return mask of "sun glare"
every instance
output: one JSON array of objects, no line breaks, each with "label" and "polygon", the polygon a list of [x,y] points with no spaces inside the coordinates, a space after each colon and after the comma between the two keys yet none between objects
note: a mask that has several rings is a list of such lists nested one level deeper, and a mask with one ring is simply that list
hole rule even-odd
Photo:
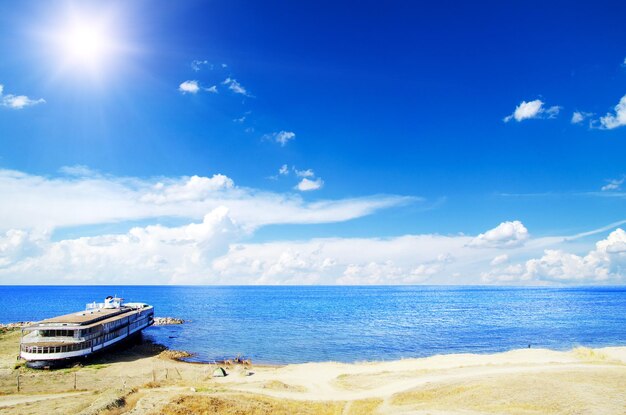
[{"label": "sun glare", "polygon": [[63,56],[73,64],[78,65],[85,65],[91,67],[101,64],[106,59],[106,55],[110,52],[110,46],[108,43],[108,34],[101,27],[84,22],[78,22],[71,25],[61,37],[61,45]]},{"label": "sun glare", "polygon": [[54,56],[59,66],[59,71],[63,73],[70,73],[74,76],[82,75],[102,77],[107,69],[113,65],[116,58],[123,49],[120,42],[117,38],[119,31],[111,24],[115,20],[105,13],[100,15],[93,13],[79,13],[75,11],[48,32],[47,39],[53,43]]}]

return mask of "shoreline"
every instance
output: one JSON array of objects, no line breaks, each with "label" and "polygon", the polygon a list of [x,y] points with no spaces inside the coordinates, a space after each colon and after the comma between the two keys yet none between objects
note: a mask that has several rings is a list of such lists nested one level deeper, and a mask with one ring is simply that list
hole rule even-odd
[{"label": "shoreline", "polygon": [[[0,333],[0,414],[21,413],[36,415],[76,413],[86,415],[155,414],[174,415],[205,412],[220,414],[246,413],[271,414],[378,414],[382,413],[449,414],[563,414],[580,413],[599,414],[622,413],[626,405],[626,346],[595,348],[579,347],[565,351],[536,348],[525,348],[487,354],[454,353],[407,359],[345,363],[328,361],[280,365],[265,365],[248,362],[232,365],[183,361],[178,354],[182,352],[169,349],[157,343],[143,343],[72,368],[46,371],[28,369],[14,362],[19,338],[19,329]],[[225,368],[226,376],[218,376],[217,367]]]}]

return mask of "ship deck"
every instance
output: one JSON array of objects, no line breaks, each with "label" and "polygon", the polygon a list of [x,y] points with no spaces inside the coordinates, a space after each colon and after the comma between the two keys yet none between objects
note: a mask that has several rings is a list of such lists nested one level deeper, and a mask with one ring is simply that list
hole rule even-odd
[{"label": "ship deck", "polygon": [[41,321],[23,329],[26,331],[41,329],[43,327],[54,327],[79,326],[82,328],[87,328],[94,325],[106,323],[130,315],[140,312],[145,309],[127,308],[123,308],[119,309],[99,309],[91,311],[83,311],[59,316]]}]

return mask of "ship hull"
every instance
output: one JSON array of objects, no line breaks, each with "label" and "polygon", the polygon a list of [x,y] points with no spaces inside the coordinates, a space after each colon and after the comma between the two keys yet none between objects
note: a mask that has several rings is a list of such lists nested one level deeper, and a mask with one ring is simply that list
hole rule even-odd
[{"label": "ship hull", "polygon": [[92,358],[96,358],[104,354],[118,350],[122,350],[136,344],[141,343],[142,339],[142,328],[130,334],[119,338],[109,344],[92,351],[87,349],[79,354],[75,352],[74,354],[66,353],[57,353],[56,356],[45,356],[38,355],[30,359],[28,357],[22,356],[26,361],[26,366],[33,369],[54,369],[70,367],[78,363],[87,362]]}]

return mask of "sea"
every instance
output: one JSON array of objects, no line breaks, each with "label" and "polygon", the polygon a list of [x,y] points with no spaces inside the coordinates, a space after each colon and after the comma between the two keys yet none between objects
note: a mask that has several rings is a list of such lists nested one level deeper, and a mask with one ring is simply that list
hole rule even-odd
[{"label": "sea", "polygon": [[144,338],[177,350],[184,350],[193,354],[191,361],[206,362],[242,355],[257,363],[276,364],[328,361],[351,362],[390,360],[454,353],[490,353],[530,347],[563,350],[579,347],[626,346],[626,287],[550,288],[416,286],[0,286],[0,323],[39,320],[84,309],[86,303],[103,300],[107,295],[119,295],[127,301],[144,302],[154,305],[156,316],[183,318],[187,323],[180,325],[150,327],[144,331]]}]

